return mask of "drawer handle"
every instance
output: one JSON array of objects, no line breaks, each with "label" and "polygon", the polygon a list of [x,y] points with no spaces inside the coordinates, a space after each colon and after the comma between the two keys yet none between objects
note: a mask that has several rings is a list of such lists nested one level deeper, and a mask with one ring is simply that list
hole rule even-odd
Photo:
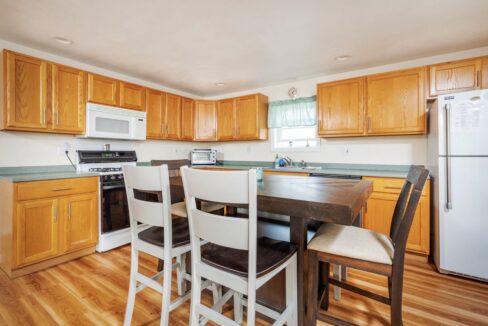
[{"label": "drawer handle", "polygon": [[72,190],[72,188],[57,188],[53,189],[53,191],[63,191]]},{"label": "drawer handle", "polygon": [[386,186],[383,188],[388,189],[394,189],[401,190],[402,188],[403,187],[395,186]]}]

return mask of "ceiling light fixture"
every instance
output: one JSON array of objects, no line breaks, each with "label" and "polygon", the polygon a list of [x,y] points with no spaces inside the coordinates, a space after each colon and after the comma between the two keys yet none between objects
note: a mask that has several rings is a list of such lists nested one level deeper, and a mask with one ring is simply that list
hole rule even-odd
[{"label": "ceiling light fixture", "polygon": [[351,56],[349,55],[341,55],[343,56],[339,56],[334,59],[337,61],[345,61],[351,58]]},{"label": "ceiling light fixture", "polygon": [[220,83],[217,83],[214,85],[220,87],[225,86],[225,83],[219,82]]},{"label": "ceiling light fixture", "polygon": [[65,45],[70,45],[74,43],[72,40],[62,37],[57,36],[52,38],[54,39],[54,40],[59,43]]}]

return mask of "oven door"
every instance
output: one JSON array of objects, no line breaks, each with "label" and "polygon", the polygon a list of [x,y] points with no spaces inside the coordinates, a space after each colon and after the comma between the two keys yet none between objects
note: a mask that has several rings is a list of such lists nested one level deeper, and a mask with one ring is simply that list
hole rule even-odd
[{"label": "oven door", "polygon": [[102,180],[101,186],[102,190],[101,203],[101,234],[128,228],[130,227],[129,213],[126,192],[124,184],[104,184]]}]

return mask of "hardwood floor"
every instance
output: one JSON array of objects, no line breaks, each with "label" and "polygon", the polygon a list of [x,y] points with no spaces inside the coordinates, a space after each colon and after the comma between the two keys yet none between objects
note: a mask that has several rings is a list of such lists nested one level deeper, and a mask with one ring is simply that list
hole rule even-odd
[{"label": "hardwood floor", "polygon": [[[128,279],[130,264],[130,250],[127,246],[104,254],[95,254],[42,271],[11,280],[4,274],[0,272],[0,325],[122,325],[127,295]],[[409,325],[488,325],[488,284],[440,274],[436,272],[432,266],[424,262],[409,260],[406,268],[404,302],[404,324]],[[389,325],[389,307],[365,298],[343,291],[342,300],[338,302],[331,299],[330,313],[361,325]],[[161,295],[149,288],[137,294],[133,325],[159,325]],[[368,273],[350,270],[348,279],[358,285],[386,294],[385,279]],[[170,325],[188,325],[189,301],[170,314]],[[156,269],[156,259],[141,254],[140,269],[149,275]],[[232,317],[232,307],[228,306],[225,310],[228,315]],[[210,295],[204,295],[204,301],[210,304]],[[265,321],[259,320],[257,325],[267,325]],[[174,296],[177,289],[173,286]]]}]

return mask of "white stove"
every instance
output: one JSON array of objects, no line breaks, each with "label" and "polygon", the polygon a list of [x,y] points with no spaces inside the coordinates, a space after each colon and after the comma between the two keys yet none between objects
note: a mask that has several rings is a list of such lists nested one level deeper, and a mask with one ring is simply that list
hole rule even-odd
[{"label": "white stove", "polygon": [[[130,226],[124,178],[122,171],[122,166],[127,165],[135,166],[137,163],[137,157],[135,151],[78,151],[78,159],[77,172],[83,172],[98,173],[100,176],[99,195],[99,239],[97,247],[97,252],[104,252],[122,246],[131,242]],[[149,226],[139,225],[140,230],[147,228]]]}]

